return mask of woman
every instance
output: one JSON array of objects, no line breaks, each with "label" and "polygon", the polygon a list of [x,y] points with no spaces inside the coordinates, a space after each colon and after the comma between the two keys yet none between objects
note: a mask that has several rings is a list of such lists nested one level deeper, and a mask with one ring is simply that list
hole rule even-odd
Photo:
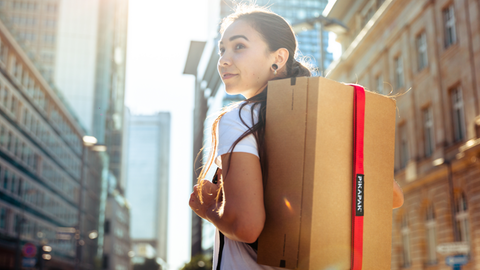
[{"label": "woman", "polygon": [[[218,71],[225,85],[226,92],[230,94],[240,94],[246,97],[245,101],[224,111],[215,122],[212,129],[214,151],[200,174],[198,182],[190,198],[190,206],[196,214],[212,223],[217,229],[214,251],[214,269],[220,269],[217,265],[221,264],[221,269],[276,269],[274,268],[256,264],[256,252],[254,244],[262,231],[265,221],[265,212],[263,200],[263,180],[266,176],[266,162],[264,138],[267,86],[269,80],[301,76],[310,76],[310,70],[294,59],[297,48],[297,43],[292,28],[283,18],[263,8],[242,5],[237,7],[237,11],[223,20],[221,28],[222,37],[219,43],[219,52]],[[220,168],[221,179],[217,185],[205,179],[205,175],[213,162]],[[394,192],[393,208],[400,207],[403,203],[403,193],[393,180]],[[221,256],[221,263],[217,262]]]}]

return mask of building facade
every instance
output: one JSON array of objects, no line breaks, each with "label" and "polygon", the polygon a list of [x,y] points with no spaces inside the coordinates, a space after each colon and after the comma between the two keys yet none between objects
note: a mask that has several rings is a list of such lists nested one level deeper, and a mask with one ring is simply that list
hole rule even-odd
[{"label": "building facade", "polygon": [[[463,254],[469,261],[461,269],[480,269],[480,176],[479,149],[480,63],[480,3],[473,0],[404,1],[396,0],[337,0],[324,12],[328,17],[340,19],[350,28],[350,32],[338,37],[342,45],[342,56],[328,68],[327,77],[337,81],[358,83],[370,90],[383,94],[400,94],[395,98],[398,110],[396,129],[395,178],[403,189],[406,200],[402,208],[393,211],[392,252],[392,269],[451,269],[446,264],[446,257]],[[469,251],[444,253],[437,251],[438,246],[460,241]]]},{"label": "building facade", "polygon": [[127,198],[131,206],[130,223],[131,221],[130,232],[133,248],[137,252],[131,262],[140,262],[142,258],[154,256],[167,262],[167,243],[168,207],[169,171],[171,119],[170,113],[158,113],[153,115],[129,115],[128,132],[129,136],[128,149],[128,179]]},{"label": "building facade", "polygon": [[[121,154],[125,84],[128,11],[128,0],[115,1],[111,0],[103,1],[87,0],[83,1],[67,0],[54,0],[50,1],[36,0],[1,0],[0,5],[0,17],[11,31],[50,85],[58,91],[78,117],[81,124],[89,135],[95,136],[100,144],[107,144],[107,150],[110,157],[110,168],[117,179],[121,179]],[[119,186],[122,193],[125,187]]]},{"label": "building facade", "polygon": [[[38,247],[45,246],[51,247],[50,257],[44,263],[44,270],[59,266],[63,269],[73,269],[77,260],[82,268],[93,268],[97,254],[97,241],[85,238],[91,232],[97,232],[99,225],[99,211],[102,177],[102,163],[99,154],[84,146],[82,138],[85,134],[79,123],[48,83],[9,30],[0,19],[0,184],[0,269],[11,269],[22,264],[21,248],[28,242]],[[71,232],[65,236],[61,238],[61,232]]]},{"label": "building facade", "polygon": [[106,206],[104,228],[104,235],[103,256],[102,269],[121,270],[127,270],[131,269],[130,258],[131,253],[130,228],[130,207],[125,197],[117,190],[118,184],[117,180],[113,174],[109,173],[108,178],[108,198]]}]

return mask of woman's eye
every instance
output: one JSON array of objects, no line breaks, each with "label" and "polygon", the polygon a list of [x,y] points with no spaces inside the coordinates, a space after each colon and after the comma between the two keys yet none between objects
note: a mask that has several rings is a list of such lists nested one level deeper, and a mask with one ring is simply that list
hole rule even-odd
[{"label": "woman's eye", "polygon": [[236,50],[245,48],[246,47],[242,44],[237,44],[235,47]]},{"label": "woman's eye", "polygon": [[219,49],[218,54],[221,55],[224,53],[225,49],[224,48],[220,48],[222,49]]}]

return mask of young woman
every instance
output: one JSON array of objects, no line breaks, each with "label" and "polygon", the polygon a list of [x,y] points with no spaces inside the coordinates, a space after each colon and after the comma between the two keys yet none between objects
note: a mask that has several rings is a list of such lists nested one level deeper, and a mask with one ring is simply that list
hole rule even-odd
[{"label": "young woman", "polygon": [[[310,70],[294,59],[298,44],[291,26],[281,17],[265,9],[253,6],[238,6],[236,12],[224,19],[221,28],[222,37],[219,43],[219,52],[218,71],[224,83],[227,94],[242,94],[246,100],[221,113],[212,127],[212,136],[213,152],[200,174],[198,182],[190,198],[190,206],[196,214],[212,223],[217,229],[213,260],[214,269],[277,269],[257,264],[256,259],[255,243],[263,228],[265,220],[265,212],[263,194],[263,180],[265,176],[266,161],[264,135],[267,91],[267,84],[269,80],[301,76],[311,76]],[[220,168],[220,180],[217,185],[203,178],[213,162]],[[393,208],[400,207],[403,203],[403,192],[393,180],[394,193]],[[221,256],[221,263],[217,262]]]}]

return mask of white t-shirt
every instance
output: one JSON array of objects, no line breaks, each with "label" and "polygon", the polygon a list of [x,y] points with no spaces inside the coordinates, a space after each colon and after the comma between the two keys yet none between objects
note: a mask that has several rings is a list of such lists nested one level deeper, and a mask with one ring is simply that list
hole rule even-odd
[{"label": "white t-shirt", "polygon": [[[218,125],[218,129],[217,148],[215,158],[215,164],[221,168],[221,155],[228,153],[232,145],[240,136],[257,122],[260,104],[255,106],[252,117],[251,109],[253,104],[247,104],[240,110],[240,105],[223,115]],[[251,248],[248,244],[232,240],[225,236],[220,269],[225,270],[285,269],[283,268],[276,268],[268,266],[260,265],[256,263],[257,255],[256,251]],[[250,134],[239,142],[232,151],[235,152],[244,152],[253,154],[259,157],[256,141],[253,135]],[[220,237],[218,229],[215,230],[215,242],[213,252],[213,270],[216,270],[218,260],[220,244]],[[239,117],[239,110],[241,114],[242,120]]]}]

